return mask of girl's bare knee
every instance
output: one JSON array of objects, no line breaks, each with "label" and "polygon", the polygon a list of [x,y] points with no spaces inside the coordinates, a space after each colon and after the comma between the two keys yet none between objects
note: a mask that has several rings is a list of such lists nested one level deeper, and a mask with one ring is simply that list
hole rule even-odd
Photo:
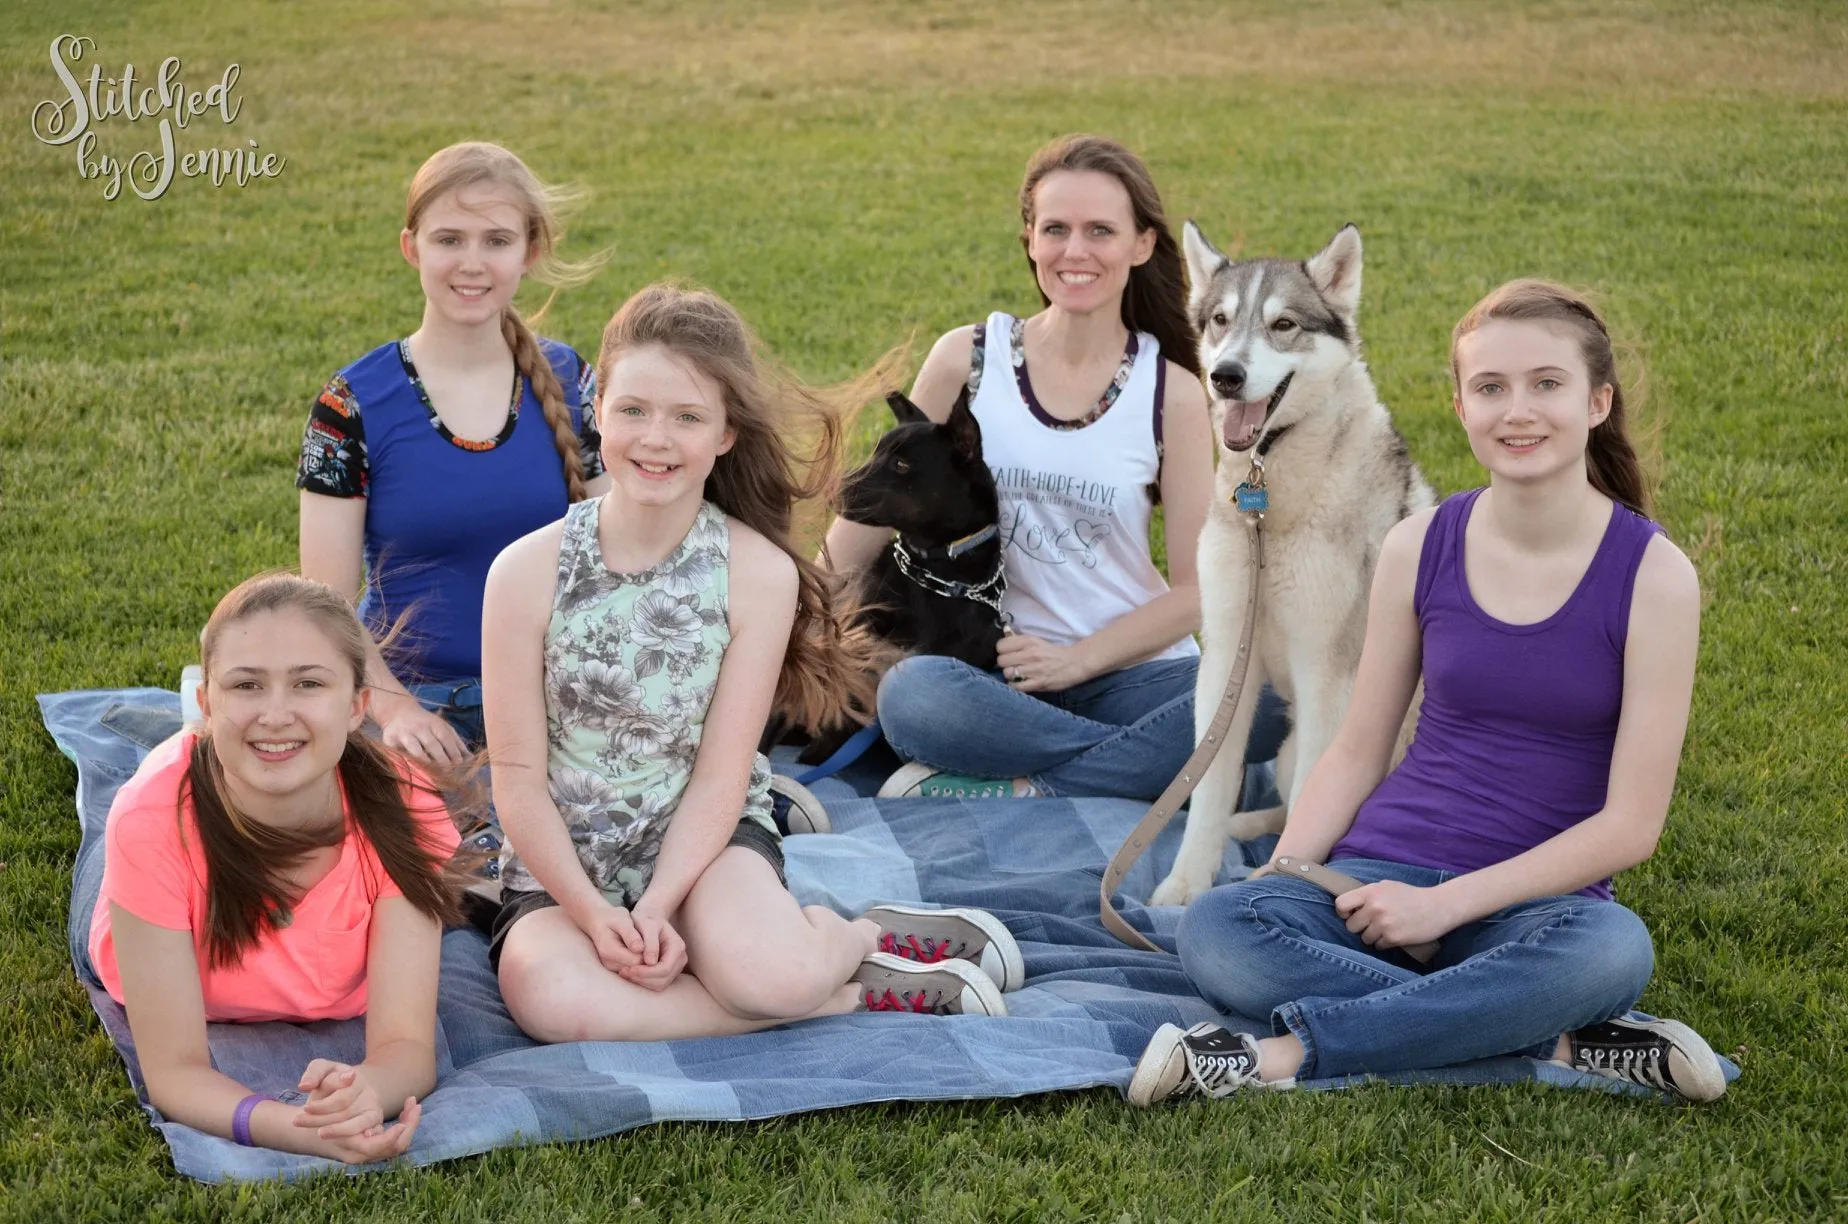
[{"label": "girl's bare knee", "polygon": [[[522,1031],[536,1042],[552,1044],[590,1039],[594,1009],[591,1005],[591,991],[569,977],[528,964],[516,957],[503,956],[500,969],[500,988],[508,1012]],[[607,1018],[599,1018],[598,1029],[608,1030]],[[607,1039],[607,1032],[596,1034]]]},{"label": "girl's bare knee", "polygon": [[715,1001],[729,1013],[749,1020],[787,1020],[808,1016],[823,1006],[843,983],[835,979],[818,950],[783,954],[770,963],[760,962],[744,971],[709,974],[701,980]]}]

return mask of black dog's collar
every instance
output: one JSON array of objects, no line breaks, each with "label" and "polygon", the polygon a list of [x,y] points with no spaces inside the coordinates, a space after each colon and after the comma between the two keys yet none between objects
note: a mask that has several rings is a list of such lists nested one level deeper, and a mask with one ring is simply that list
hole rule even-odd
[{"label": "black dog's collar", "polygon": [[942,546],[928,547],[908,542],[904,542],[904,549],[913,560],[943,560],[952,559],[967,553],[994,538],[998,531],[998,524],[990,524],[979,530]]},{"label": "black dog's collar", "polygon": [[[893,539],[889,547],[899,570],[908,580],[922,589],[944,597],[972,600],[988,607],[995,613],[997,625],[1006,633],[1011,622],[1001,605],[1007,587],[1004,556],[998,551],[992,572],[980,582],[968,582],[943,578],[929,571],[923,563],[925,558],[917,554],[900,536]],[[992,525],[975,536],[993,532],[996,528]]]}]

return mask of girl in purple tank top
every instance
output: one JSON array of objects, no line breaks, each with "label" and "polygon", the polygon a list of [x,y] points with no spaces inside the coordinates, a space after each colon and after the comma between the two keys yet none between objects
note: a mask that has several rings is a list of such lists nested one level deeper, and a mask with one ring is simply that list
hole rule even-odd
[{"label": "girl in purple tank top", "polygon": [[[1639,917],[1611,899],[1610,877],[1653,853],[1665,821],[1692,698],[1700,595],[1694,567],[1648,517],[1645,474],[1625,433],[1625,407],[1605,323],[1588,303],[1562,287],[1528,279],[1501,286],[1458,323],[1451,346],[1456,412],[1490,483],[1398,524],[1382,544],[1354,695],[1337,738],[1312,771],[1272,857],[1329,865],[1355,881],[1337,896],[1271,865],[1203,897],[1185,914],[1176,939],[1186,973],[1207,999],[1228,1012],[1270,1017],[1273,1035],[1261,1038],[1212,1025],[1162,1026],[1143,1056],[1129,1090],[1134,1103],[1362,1073],[1392,1073],[1515,1054],[1701,1101],[1725,1091],[1725,1069],[1702,1037],[1680,1022],[1629,1016],[1653,970],[1653,944]],[[1396,732],[1421,679],[1425,689],[1414,744],[1388,773]]]}]

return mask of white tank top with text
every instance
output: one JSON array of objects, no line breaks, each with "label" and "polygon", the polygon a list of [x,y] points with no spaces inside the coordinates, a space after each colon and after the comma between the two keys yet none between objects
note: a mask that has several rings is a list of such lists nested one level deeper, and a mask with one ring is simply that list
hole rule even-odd
[{"label": "white tank top with text", "polygon": [[[1022,321],[997,311],[977,331],[970,375],[972,410],[981,428],[984,457],[996,480],[1000,503],[1000,529],[1008,588],[1003,602],[1016,630],[1063,646],[1087,637],[1169,590],[1153,562],[1149,542],[1153,505],[1150,489],[1160,480],[1159,399],[1165,379],[1158,341],[1146,332],[1134,334],[1110,388],[1091,413],[1077,421],[1060,421],[1046,413],[1033,393],[1020,341]],[[1199,652],[1190,635],[1149,657],[1156,659],[1187,657]]]}]

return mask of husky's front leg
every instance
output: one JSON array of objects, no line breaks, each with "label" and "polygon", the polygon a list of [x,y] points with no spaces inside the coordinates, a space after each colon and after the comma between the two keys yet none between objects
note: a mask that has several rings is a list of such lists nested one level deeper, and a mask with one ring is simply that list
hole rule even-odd
[{"label": "husky's front leg", "polygon": [[[1254,659],[1249,667],[1238,704],[1219,749],[1191,797],[1183,837],[1170,873],[1150,897],[1150,905],[1185,905],[1211,888],[1216,878],[1243,791],[1245,747],[1249,739],[1259,694],[1265,682],[1263,670]],[[1205,734],[1223,699],[1235,653],[1229,646],[1219,651],[1210,639],[1203,650],[1195,694],[1196,746]]]},{"label": "husky's front leg", "polygon": [[1338,733],[1352,696],[1358,652],[1352,636],[1345,638],[1333,635],[1305,636],[1291,644],[1298,682],[1287,753],[1279,753],[1277,781],[1287,809],[1303,792],[1307,779]]}]

